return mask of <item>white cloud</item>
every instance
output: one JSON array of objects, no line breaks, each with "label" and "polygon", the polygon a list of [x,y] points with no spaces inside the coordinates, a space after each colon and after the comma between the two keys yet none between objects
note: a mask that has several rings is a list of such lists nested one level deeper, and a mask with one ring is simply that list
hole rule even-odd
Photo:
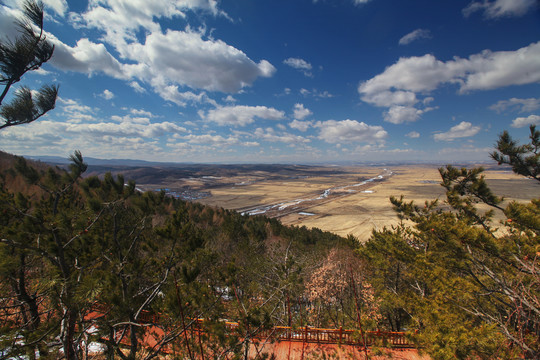
[{"label": "white cloud", "polygon": [[64,17],[66,12],[68,8],[67,1],[65,0],[42,0],[46,7],[50,8],[59,15],[63,17]]},{"label": "white cloud", "polygon": [[381,126],[371,126],[364,123],[348,119],[340,121],[330,120],[322,122],[317,122],[314,126],[320,129],[319,138],[329,143],[354,142],[360,142],[375,143],[384,141],[388,134]]},{"label": "white cloud", "polygon": [[508,100],[502,100],[491,106],[489,108],[499,113],[506,111],[508,109],[514,110],[519,108],[519,112],[530,112],[540,108],[540,98],[528,98],[526,99],[512,98]]},{"label": "white cloud", "polygon": [[537,60],[540,55],[540,41],[514,51],[508,51],[492,52],[488,50],[478,54],[472,55],[467,59],[457,57],[452,60],[445,62],[436,59],[433,55],[429,54],[420,57],[400,58],[397,63],[386,68],[384,72],[360,84],[358,90],[368,103],[374,95],[387,91],[411,91],[415,93],[432,91],[444,83],[455,83],[459,85],[461,92],[472,90],[488,90],[513,85],[520,85],[540,82],[540,64]]},{"label": "white cloud", "polygon": [[236,145],[240,143],[239,139],[235,137],[230,137],[226,138],[222,136],[218,135],[202,134],[204,135],[197,135],[189,134],[191,135],[182,136],[181,138],[186,140],[190,143],[195,144],[211,145],[217,146]]},{"label": "white cloud", "polygon": [[257,128],[254,133],[255,137],[271,142],[281,142],[291,144],[309,143],[310,139],[284,132],[279,132],[281,133],[276,132],[273,128],[268,128],[264,129],[260,128]]},{"label": "white cloud", "polygon": [[85,38],[78,40],[75,47],[71,47],[63,43],[50,34],[48,38],[55,46],[55,50],[53,56],[50,61],[51,64],[60,69],[66,71],[72,71],[84,73],[91,75],[95,73],[102,73],[118,79],[129,79],[129,77],[125,72],[125,66],[121,63],[113,56],[108,52],[104,44],[100,44],[94,43]]},{"label": "white cloud", "polygon": [[81,134],[88,134],[96,136],[105,136],[105,135],[121,137],[136,137],[153,138],[162,136],[167,134],[182,133],[186,132],[186,129],[170,122],[150,123],[148,119],[140,118],[134,118],[127,117],[120,119],[116,118],[112,120],[121,120],[119,123],[113,122],[88,123],[69,126],[64,130],[68,133]]},{"label": "white cloud", "polygon": [[384,120],[391,123],[396,124],[401,124],[407,122],[413,122],[418,120],[422,114],[435,109],[435,108],[430,107],[423,109],[417,109],[413,107],[407,106],[396,105],[390,107],[389,110],[384,113]]},{"label": "white cloud", "polygon": [[16,19],[22,19],[23,15],[19,8],[13,8],[6,6],[2,2],[0,5],[0,39],[13,39],[20,34],[15,24]]},{"label": "white cloud", "polygon": [[294,119],[302,120],[309,116],[313,114],[309,109],[305,108],[304,109],[304,105],[299,103],[296,103],[294,106]]},{"label": "white cloud", "polygon": [[289,122],[289,127],[296,129],[303,132],[307,131],[312,125],[313,123],[310,121],[301,121],[294,119],[290,124]]},{"label": "white cloud", "polygon": [[402,37],[399,41],[399,45],[406,45],[416,40],[423,39],[430,39],[432,36],[429,30],[425,29],[417,29]]},{"label": "white cloud", "polygon": [[131,109],[130,112],[131,114],[139,116],[143,116],[149,118],[155,117],[151,112],[141,109]]},{"label": "white cloud", "polygon": [[85,22],[79,25],[84,25],[105,31],[105,40],[117,47],[121,45],[125,40],[136,41],[136,31],[142,28],[150,32],[160,31],[160,25],[153,19],[160,18],[164,18],[171,19],[175,17],[185,18],[185,12],[200,10],[206,11],[214,15],[225,14],[218,9],[217,4],[217,0],[178,0],[174,1],[158,0],[151,1],[143,0],[89,0],[88,11],[82,15],[81,20]]},{"label": "white cloud", "polygon": [[308,62],[302,59],[298,58],[289,58],[285,60],[284,59],[283,63],[293,68],[303,72],[307,77],[312,76],[311,69],[312,71],[312,65]]},{"label": "white cloud", "polygon": [[246,106],[240,105],[238,106],[230,106],[220,107],[208,111],[206,115],[202,114],[201,117],[207,121],[211,121],[223,126],[243,126],[255,122],[255,118],[258,118],[268,120],[278,120],[282,119],[286,116],[283,111],[279,111],[275,109],[264,106]]},{"label": "white cloud", "polygon": [[104,93],[99,94],[99,96],[107,100],[110,100],[114,98],[116,96],[110,90],[106,89],[102,92]]},{"label": "white cloud", "polygon": [[407,134],[404,136],[411,138],[419,138],[420,136],[420,134],[419,133],[415,131],[412,131]]},{"label": "white cloud", "polygon": [[492,1],[486,0],[481,1],[472,1],[467,7],[463,9],[463,13],[466,18],[476,11],[483,11],[485,17],[491,19],[503,17],[521,16],[538,5],[537,0],[496,0]]},{"label": "white cloud", "polygon": [[457,138],[470,137],[475,135],[482,129],[478,126],[474,126],[469,122],[464,121],[459,124],[455,126],[451,127],[450,131],[439,133],[434,135],[434,139],[438,141],[452,141]]},{"label": "white cloud", "polygon": [[129,83],[129,87],[130,86],[138,93],[143,93],[147,91],[136,81],[133,81]]},{"label": "white cloud", "polygon": [[513,120],[511,126],[514,127],[519,128],[531,125],[540,125],[540,116],[538,115],[534,115],[534,114],[527,117],[519,117]]},{"label": "white cloud", "polygon": [[[51,63],[58,68],[67,71],[75,71],[88,74],[103,73],[118,79],[129,80],[129,84],[137,92],[144,92],[141,82],[151,85],[155,92],[167,100],[183,106],[192,101],[209,100],[202,94],[195,94],[179,87],[233,93],[251,85],[258,77],[271,77],[277,69],[265,59],[255,63],[246,54],[222,41],[205,35],[204,27],[195,32],[188,26],[185,31],[168,30],[164,34],[157,19],[162,18],[186,17],[186,11],[202,10],[214,15],[228,16],[217,8],[218,0],[180,0],[172,1],[158,0],[154,1],[138,0],[90,0],[87,13],[79,14],[70,13],[71,24],[78,28],[94,28],[102,32],[102,43],[97,44],[87,39],[80,39],[73,48],[63,43],[52,35],[47,36],[55,44],[56,50]],[[111,46],[119,55],[118,59],[107,50],[107,46]],[[141,33],[146,34],[144,39],[140,38]]]},{"label": "white cloud", "polygon": [[[83,153],[91,151],[94,156],[101,154],[117,157],[123,154],[131,156],[135,153],[143,154],[149,154],[158,150],[153,139],[161,136],[179,133],[185,133],[186,129],[170,122],[152,123],[147,119],[127,117],[115,117],[108,121],[102,121],[90,123],[59,122],[46,119],[29,124],[24,127],[15,127],[7,129],[0,133],[2,144],[12,149],[18,149],[18,151],[28,151],[22,141],[27,142],[33,146],[37,146],[45,152],[58,153],[65,153],[66,149],[81,149]],[[146,152],[137,152],[137,150],[145,149]]]},{"label": "white cloud", "polygon": [[318,98],[330,98],[334,97],[334,95],[325,90],[321,92],[316,89],[309,90],[304,88],[299,89],[299,93],[305,97],[310,96],[312,96]]},{"label": "white cloud", "polygon": [[375,92],[366,94],[362,99],[366,102],[382,107],[389,107],[393,105],[413,105],[418,102],[417,98],[415,93],[411,91],[382,91],[380,92]]},{"label": "white cloud", "polygon": [[401,106],[411,106],[420,100],[418,96],[426,96],[422,101],[429,102],[433,100],[428,94],[444,84],[458,84],[460,93],[476,90],[490,90],[512,85],[522,85],[540,82],[540,41],[514,51],[505,51],[493,52],[488,50],[472,55],[468,58],[455,58],[446,62],[438,60],[431,54],[418,57],[401,58],[394,64],[386,68],[384,72],[359,84],[358,91],[363,101],[378,106],[391,107],[396,105]]},{"label": "white cloud", "polygon": [[131,59],[140,62],[137,66],[130,67],[130,73],[140,79],[152,84],[154,88],[161,89],[168,86],[182,85],[195,89],[202,89],[210,91],[231,92],[237,92],[246,86],[250,86],[258,77],[271,77],[276,69],[265,59],[256,64],[241,51],[219,40],[204,40],[201,33],[190,31],[174,31],[170,30],[164,34],[157,32],[148,35],[144,44],[135,43],[128,46]]},{"label": "white cloud", "polygon": [[229,103],[234,103],[238,101],[232,96],[230,95],[226,95],[228,96],[222,100]]},{"label": "white cloud", "polygon": [[199,103],[203,101],[203,99],[207,99],[206,93],[202,92],[203,93],[196,94],[190,91],[180,92],[177,85],[170,85],[166,86],[160,86],[156,87],[156,92],[164,99],[172,102],[180,106],[186,106],[187,103]]},{"label": "white cloud", "polygon": [[94,109],[86,105],[82,105],[75,101],[76,100],[60,97],[57,100],[58,103],[61,104],[62,108],[63,111],[68,114],[92,113],[94,112]]}]

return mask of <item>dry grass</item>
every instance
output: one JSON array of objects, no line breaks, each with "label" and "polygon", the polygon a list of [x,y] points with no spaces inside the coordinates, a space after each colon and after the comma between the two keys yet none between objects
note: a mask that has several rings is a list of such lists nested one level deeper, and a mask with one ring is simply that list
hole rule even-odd
[{"label": "dry grass", "polygon": [[[294,210],[280,213],[271,213],[267,215],[279,217],[283,224],[315,227],[344,236],[351,234],[363,241],[367,240],[372,230],[397,224],[398,220],[389,201],[390,196],[404,196],[407,201],[412,200],[419,204],[436,199],[445,200],[444,189],[440,185],[440,176],[436,166],[403,166],[389,169],[394,174],[382,182],[373,183],[357,189],[355,193],[341,193],[324,200],[303,203]],[[200,200],[201,203],[237,210],[252,208],[265,204],[286,203],[296,199],[316,198],[327,188],[357,183],[361,178],[372,178],[384,172],[383,168],[365,167],[367,168],[346,168],[347,172],[333,176],[313,177],[283,181],[273,181],[269,180],[246,185],[223,187],[211,190],[212,197]],[[509,171],[493,170],[486,170],[485,177],[495,193],[508,199],[525,202],[540,195],[540,186],[535,181],[518,176]],[[315,215],[302,215],[298,212],[307,212]],[[498,218],[502,219],[502,214],[497,214]]]}]

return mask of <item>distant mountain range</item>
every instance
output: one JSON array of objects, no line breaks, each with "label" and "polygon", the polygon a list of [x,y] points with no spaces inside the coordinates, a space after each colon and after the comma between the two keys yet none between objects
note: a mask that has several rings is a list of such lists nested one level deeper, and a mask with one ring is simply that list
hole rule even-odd
[{"label": "distant mountain range", "polygon": [[[155,162],[142,160],[124,159],[102,159],[90,157],[84,157],[84,161],[91,166],[119,166],[134,167],[173,166],[192,164],[191,162],[184,162],[180,163],[174,162]],[[71,162],[69,157],[52,156],[40,156],[24,155],[25,158],[39,161],[55,165],[66,165]]]},{"label": "distant mountain range", "polygon": [[[128,159],[102,159],[90,157],[84,157],[84,161],[90,166],[135,167],[179,167],[188,166],[196,164],[203,165],[247,165],[247,163],[241,164],[229,164],[215,163],[201,164],[193,162],[163,162]],[[330,163],[326,162],[303,163],[302,165],[313,166],[361,166],[414,165],[433,165],[442,166],[447,164],[426,161],[394,161],[396,162],[389,161],[379,162],[373,161],[365,162],[345,161],[339,162]],[[55,165],[66,165],[70,163],[69,157],[51,156],[43,156],[23,155],[25,158],[39,161]],[[463,165],[468,166],[474,164],[478,164],[478,162],[459,161],[461,162],[450,163],[455,166]],[[293,165],[290,163],[280,165]],[[263,165],[262,163],[257,165]],[[491,163],[486,165],[492,165]]]}]

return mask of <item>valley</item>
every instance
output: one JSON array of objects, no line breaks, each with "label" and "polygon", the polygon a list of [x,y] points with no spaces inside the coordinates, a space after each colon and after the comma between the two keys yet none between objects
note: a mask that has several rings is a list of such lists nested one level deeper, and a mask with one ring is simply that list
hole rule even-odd
[{"label": "valley", "polygon": [[[251,165],[191,165],[100,168],[96,166],[90,168],[92,175],[110,171],[114,174],[123,173],[126,179],[135,179],[140,190],[164,191],[171,196],[212,206],[234,210],[246,215],[263,215],[279,219],[283,224],[317,228],[344,236],[353,235],[363,242],[369,238],[372,230],[397,225],[399,221],[389,200],[390,196],[404,196],[407,201],[413,201],[418,204],[437,199],[444,200],[444,188],[440,186],[440,176],[436,165],[353,166],[252,165]],[[516,175],[507,169],[488,164],[485,173],[486,179],[496,194],[511,200],[526,202],[540,194],[540,188],[534,181]],[[496,218],[502,218],[502,214],[496,214]]]}]

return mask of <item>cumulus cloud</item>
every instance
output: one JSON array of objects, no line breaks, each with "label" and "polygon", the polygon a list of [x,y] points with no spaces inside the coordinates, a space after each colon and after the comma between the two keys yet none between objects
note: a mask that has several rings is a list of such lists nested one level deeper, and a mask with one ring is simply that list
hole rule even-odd
[{"label": "cumulus cloud", "polygon": [[129,84],[129,86],[133,88],[137,93],[143,93],[147,91],[136,81],[131,81]]},{"label": "cumulus cloud", "polygon": [[83,113],[93,113],[94,109],[86,105],[83,105],[77,102],[76,100],[67,98],[59,97],[57,100],[60,105],[63,112],[70,114]]},{"label": "cumulus cloud", "polygon": [[202,118],[208,121],[211,121],[223,126],[244,126],[255,122],[255,118],[258,118],[268,120],[279,120],[285,117],[284,111],[279,111],[275,109],[264,106],[249,106],[239,105],[237,106],[230,106],[220,107],[210,110],[205,114],[201,114]]},{"label": "cumulus cloud", "polygon": [[284,59],[283,63],[293,68],[303,72],[305,76],[312,76],[311,69],[312,71],[312,65],[308,62],[302,59],[298,58],[289,58],[285,60]]},{"label": "cumulus cloud", "polygon": [[407,134],[404,136],[411,138],[419,138],[420,136],[420,134],[419,133],[415,131],[412,131]]},{"label": "cumulus cloud", "polygon": [[381,126],[371,126],[364,123],[348,119],[343,121],[330,120],[322,122],[318,122],[313,126],[319,128],[319,138],[329,143],[354,142],[360,142],[375,143],[384,141],[388,134]]},{"label": "cumulus cloud", "polygon": [[417,29],[402,37],[399,41],[399,45],[406,45],[414,41],[421,39],[428,39],[432,37],[431,33],[429,30],[425,29]]},{"label": "cumulus cloud", "polygon": [[48,38],[55,46],[55,50],[50,62],[54,66],[65,71],[71,71],[85,73],[91,75],[95,73],[103,73],[114,78],[127,80],[130,76],[125,73],[125,66],[117,60],[114,56],[109,53],[104,44],[97,44],[85,38],[78,40],[76,46],[72,47],[65,44],[50,34]]},{"label": "cumulus cloud", "polygon": [[126,116],[124,117],[113,117],[110,121],[79,122],[63,122],[47,120],[31,123],[24,127],[13,127],[0,133],[2,144],[12,149],[26,150],[21,141],[43,148],[44,152],[63,153],[67,149],[77,148],[83,150],[91,149],[95,155],[106,153],[117,157],[120,153],[133,154],[133,150],[144,148],[150,151],[158,151],[152,140],[158,137],[178,133],[185,133],[187,129],[170,122],[163,122],[151,123],[149,119]]},{"label": "cumulus cloud", "polygon": [[427,97],[429,93],[446,84],[458,84],[460,94],[475,90],[490,90],[512,85],[522,85],[540,82],[540,64],[537,60],[540,56],[540,41],[514,51],[505,51],[493,52],[488,50],[472,55],[468,58],[455,58],[446,62],[437,59],[431,54],[418,57],[401,58],[394,64],[386,68],[384,72],[359,84],[358,91],[362,100],[373,105],[382,107],[405,106],[410,107],[421,100],[419,96],[426,96],[422,102],[431,101],[433,97]]},{"label": "cumulus cloud", "polygon": [[151,112],[141,109],[130,109],[130,113],[139,116],[143,116],[149,118],[155,117]]},{"label": "cumulus cloud", "polygon": [[308,130],[312,125],[313,123],[310,121],[300,121],[296,119],[289,123],[289,127],[304,132]]},{"label": "cumulus cloud", "polygon": [[180,92],[177,85],[165,85],[156,87],[156,91],[163,99],[174,103],[180,106],[186,106],[187,103],[199,103],[207,98],[206,93],[202,92],[198,94],[196,94],[190,91]]},{"label": "cumulus cloud", "polygon": [[312,96],[312,97],[321,98],[330,98],[334,97],[334,95],[325,90],[326,91],[320,91],[316,89],[309,90],[304,88],[299,89],[299,93],[305,97]]},{"label": "cumulus cloud", "polygon": [[520,112],[530,112],[540,108],[540,98],[528,98],[526,99],[512,98],[508,100],[502,100],[491,106],[489,108],[499,113],[503,112],[507,110],[517,110]]},{"label": "cumulus cloud", "polygon": [[66,12],[68,8],[67,1],[65,0],[42,0],[46,7],[51,9],[57,14],[63,17],[64,17]]},{"label": "cumulus cloud", "polygon": [[226,15],[218,9],[217,0],[178,0],[174,1],[160,0],[149,1],[145,0],[89,0],[88,9],[81,17],[77,18],[80,26],[86,26],[99,29],[105,32],[104,38],[109,43],[117,47],[121,45],[126,41],[136,41],[136,32],[140,29],[144,29],[150,32],[155,32],[160,30],[160,25],[153,20],[156,18],[166,18],[171,19],[175,17],[186,18],[186,11],[195,11],[202,10],[215,15],[221,14]]},{"label": "cumulus cloud", "polygon": [[[119,79],[128,80],[131,87],[136,91],[141,93],[145,91],[141,84],[148,84],[162,97],[183,107],[191,101],[206,100],[202,94],[194,94],[191,90],[201,90],[234,93],[245,87],[251,86],[258,77],[271,77],[277,69],[266,60],[253,61],[242,51],[210,36],[206,36],[204,28],[194,31],[187,25],[185,31],[169,30],[164,33],[156,19],[161,18],[171,19],[177,17],[186,18],[186,11],[204,11],[215,16],[228,16],[219,9],[217,0],[179,0],[175,1],[159,0],[154,1],[138,0],[90,0],[85,14],[70,13],[69,18],[73,27],[96,29],[102,33],[100,44],[85,38],[78,40],[75,46],[70,46],[64,43],[51,34],[47,35],[56,48],[50,64],[62,70],[80,72],[90,75],[100,73]],[[55,6],[59,13],[67,11],[61,7],[65,0],[49,0],[50,6]],[[118,58],[111,54],[112,49],[119,54]]]},{"label": "cumulus cloud", "polygon": [[299,103],[296,103],[294,106],[293,113],[294,111],[294,119],[301,120],[302,120],[309,116],[313,114],[309,109],[305,108],[304,109],[304,105]]},{"label": "cumulus cloud", "polygon": [[99,94],[99,96],[107,100],[110,100],[114,98],[115,97],[114,93],[107,89],[106,89],[102,92],[104,93]]},{"label": "cumulus cloud", "polygon": [[469,122],[464,121],[459,124],[455,126],[451,127],[450,131],[439,133],[434,135],[434,139],[438,141],[452,141],[458,138],[470,137],[475,135],[482,129],[478,126],[474,126]]},{"label": "cumulus cloud", "polygon": [[530,115],[527,117],[519,117],[513,120],[511,126],[514,127],[519,128],[531,125],[540,125],[540,115],[536,115],[532,114],[534,115]]},{"label": "cumulus cloud", "polygon": [[153,138],[162,136],[167,134],[182,133],[186,132],[186,129],[170,122],[152,123],[147,118],[134,118],[128,116],[120,118],[117,117],[112,119],[119,122],[110,122],[88,123],[72,125],[65,128],[65,132],[72,134],[88,134],[94,136],[104,136],[106,135],[120,137],[134,137]]},{"label": "cumulus cloud", "polygon": [[389,107],[395,105],[412,105],[417,104],[418,100],[415,93],[411,91],[395,91],[383,90],[385,91],[366,93],[362,98],[362,100],[380,107]]},{"label": "cumulus cloud", "polygon": [[383,116],[385,121],[395,124],[400,124],[408,122],[413,122],[418,120],[422,114],[423,114],[436,108],[431,107],[423,109],[417,109],[413,107],[407,106],[396,105],[390,107],[388,111],[385,112]]},{"label": "cumulus cloud", "polygon": [[284,132],[277,132],[272,128],[268,128],[264,129],[260,128],[257,128],[254,133],[255,137],[271,142],[281,142],[290,144],[309,143],[310,139]]},{"label": "cumulus cloud", "polygon": [[494,52],[487,50],[481,53],[472,55],[467,59],[457,57],[452,60],[445,62],[436,59],[433,55],[429,54],[420,57],[400,58],[397,63],[386,68],[384,72],[367,81],[361,83],[358,89],[360,94],[369,101],[370,97],[385,91],[397,91],[428,92],[433,90],[444,83],[455,83],[459,85],[461,92],[472,90],[488,90],[511,85],[520,85],[540,82],[540,64],[537,60],[540,55],[540,41],[514,51],[506,51]]},{"label": "cumulus cloud", "polygon": [[463,11],[464,16],[467,17],[478,11],[483,12],[484,16],[489,19],[492,19],[504,17],[521,16],[538,5],[537,0],[496,0],[492,1],[486,0],[481,1],[472,1]]},{"label": "cumulus cloud", "polygon": [[128,45],[131,59],[139,62],[139,66],[130,67],[130,73],[160,89],[167,86],[182,85],[197,89],[234,93],[246,86],[250,86],[258,77],[268,77],[273,75],[275,69],[266,59],[256,63],[247,57],[245,53],[219,40],[203,39],[201,33],[190,31],[176,31],[170,30],[165,33],[157,32],[148,35],[144,44],[137,43]]},{"label": "cumulus cloud", "polygon": [[190,143],[195,144],[199,144],[215,146],[228,146],[241,144],[238,138],[233,136],[226,138],[220,135],[216,135],[206,134],[198,135],[191,134],[180,137]]}]

